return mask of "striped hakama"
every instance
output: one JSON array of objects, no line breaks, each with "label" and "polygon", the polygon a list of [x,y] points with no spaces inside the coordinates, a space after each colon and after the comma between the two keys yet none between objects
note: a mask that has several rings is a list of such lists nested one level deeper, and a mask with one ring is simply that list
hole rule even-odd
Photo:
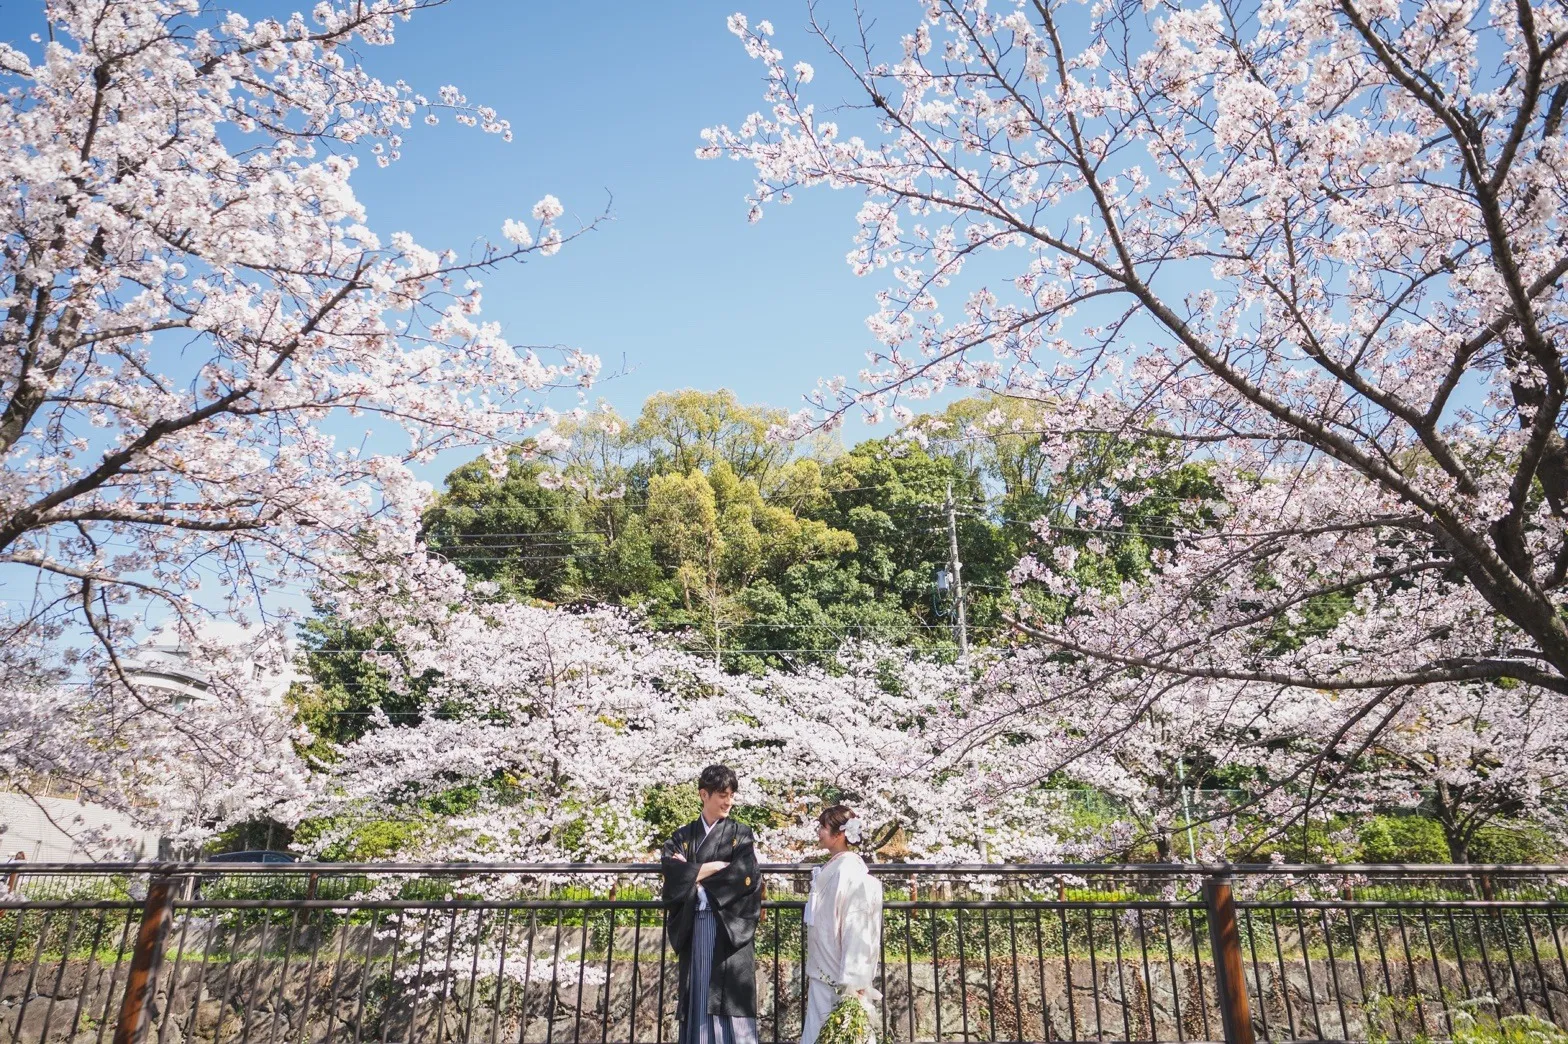
[{"label": "striped hakama", "polygon": [[759,1044],[757,1019],[708,1014],[708,1006],[717,924],[713,911],[705,909],[696,913],[693,929],[686,1011],[681,1013],[678,1044]]}]

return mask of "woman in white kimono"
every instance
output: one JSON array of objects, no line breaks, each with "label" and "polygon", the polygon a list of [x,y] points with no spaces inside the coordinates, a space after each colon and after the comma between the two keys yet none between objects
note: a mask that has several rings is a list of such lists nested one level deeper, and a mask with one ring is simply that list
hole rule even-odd
[{"label": "woman in white kimono", "polygon": [[873,986],[879,965],[883,892],[881,884],[870,875],[864,861],[852,848],[860,842],[863,823],[848,806],[834,804],[819,815],[818,840],[830,855],[829,861],[813,872],[812,884],[804,915],[807,928],[806,971],[809,995],[800,1044],[815,1044],[822,1026],[833,1008],[845,997],[860,997],[868,1006],[881,998]]}]

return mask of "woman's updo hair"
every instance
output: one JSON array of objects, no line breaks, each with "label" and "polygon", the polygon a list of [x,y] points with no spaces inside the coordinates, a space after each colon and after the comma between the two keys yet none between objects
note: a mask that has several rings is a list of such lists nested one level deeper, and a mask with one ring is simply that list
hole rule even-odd
[{"label": "woman's updo hair", "polygon": [[849,820],[856,818],[856,814],[849,806],[842,804],[836,804],[824,808],[818,818],[819,824],[828,827],[836,833],[842,833]]}]

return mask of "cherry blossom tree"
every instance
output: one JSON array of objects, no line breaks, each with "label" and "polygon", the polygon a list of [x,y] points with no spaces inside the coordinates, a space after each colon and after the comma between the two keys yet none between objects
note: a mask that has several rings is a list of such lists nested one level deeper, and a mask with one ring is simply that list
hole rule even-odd
[{"label": "cherry blossom tree", "polygon": [[[184,852],[192,851],[214,833],[234,824],[265,818],[288,822],[301,816],[315,790],[308,765],[296,754],[295,744],[305,738],[282,705],[257,688],[258,663],[233,642],[202,646],[204,697],[176,711],[159,700],[160,690],[139,685],[134,696],[125,687],[106,685],[49,685],[9,689],[0,709],[0,779],[24,794],[45,780],[74,789],[97,802],[117,809]],[[104,828],[85,828],[76,817],[54,814],[44,804],[38,807],[89,856],[122,857],[132,841]]]},{"label": "cherry blossom tree", "polygon": [[966,749],[953,742],[973,667],[911,657],[906,650],[860,645],[848,647],[835,667],[749,675],[726,674],[705,657],[681,649],[628,612],[607,609],[585,612],[471,599],[442,619],[409,620],[394,633],[399,655],[369,653],[395,681],[427,680],[417,721],[376,720],[362,737],[337,747],[311,784],[315,796],[298,813],[312,820],[306,849],[315,854],[355,854],[366,822],[402,824],[394,851],[400,858],[545,861],[641,858],[658,843],[644,810],[658,788],[691,782],[705,765],[722,760],[741,774],[741,803],[762,814],[761,841],[772,860],[815,853],[815,820],[823,805],[848,799],[872,825],[876,845],[898,837],[906,851],[924,858],[965,861],[991,857],[1040,859],[1055,853],[1051,809],[1031,793],[988,799],[1006,749],[998,744]]},{"label": "cherry blossom tree", "polygon": [[[1503,820],[1530,821],[1552,838],[1564,839],[1565,697],[1550,689],[1476,682],[1405,686],[1371,701],[1353,692],[1244,681],[1183,678],[1167,672],[1134,672],[1102,660],[1065,658],[1044,643],[999,660],[971,690],[975,695],[966,716],[949,724],[965,747],[1005,746],[1012,758],[996,759],[995,785],[1001,793],[1026,793],[1044,778],[1084,787],[1115,802],[1116,809],[1090,831],[1064,808],[1052,824],[1064,850],[1088,858],[1121,857],[1141,846],[1152,846],[1159,858],[1247,859],[1282,850],[1314,858],[1335,829],[1348,845],[1367,816],[1384,811],[1423,810],[1440,825],[1454,861],[1470,862],[1478,832]],[[1309,644],[1320,649],[1352,645],[1364,621],[1349,613],[1338,628]],[[1217,779],[1238,782],[1198,799],[1193,784]]]},{"label": "cherry blossom tree", "polygon": [[1348,757],[1426,686],[1513,683],[1490,698],[1527,701],[1568,690],[1565,376],[1562,357],[1565,292],[1563,117],[1568,108],[1568,16],[1552,4],[1367,4],[1357,0],[1173,3],[935,0],[911,11],[907,35],[889,42],[854,9],[833,25],[824,4],[808,8],[822,53],[859,102],[830,113],[812,104],[813,66],[787,63],[767,22],[729,21],[766,76],[766,110],[705,132],[699,156],[744,159],[756,168],[751,218],[815,185],[863,194],[850,265],[888,278],[868,323],[876,342],[857,378],[826,381],[792,431],[833,424],[855,407],[875,415],[956,386],[1040,401],[1049,467],[1062,474],[1076,439],[1091,435],[1163,440],[1210,464],[1225,507],[1207,525],[1174,528],[1147,584],[1092,585],[1055,557],[1073,530],[1116,540],[1118,517],[1103,488],[1073,489],[1070,517],[1041,530],[1042,553],[1019,564],[1018,579],[1052,591],[1055,611],[1017,613],[1018,631],[1077,666],[1028,705],[1040,725],[1093,678],[1143,708],[1162,686],[1197,701],[1311,705],[1324,692],[1346,710],[1322,721],[1315,758]]},{"label": "cherry blossom tree", "polygon": [[[5,363],[0,368],[0,567],[5,578],[0,705],[37,723],[65,704],[81,708],[94,732],[80,749],[99,754],[122,739],[119,712],[162,715],[164,732],[193,747],[206,741],[207,714],[178,717],[125,677],[124,658],[145,618],[164,619],[189,638],[210,615],[248,623],[276,643],[288,623],[268,593],[322,578],[372,591],[387,567],[422,569],[416,531],[429,491],[409,467],[455,445],[499,449],[533,428],[534,446],[552,445],[543,393],[592,381],[598,361],[575,351],[548,357],[509,342],[478,316],[484,272],[556,251],[577,232],[561,230],[562,204],[548,195],[466,257],[374,231],[349,182],[360,161],[396,161],[413,120],[435,123],[443,115],[509,140],[509,123],[448,85],[429,97],[365,71],[357,48],[392,44],[396,25],[442,0],[324,0],[306,16],[252,20],[195,0],[47,0],[48,39],[0,47],[4,248],[0,268]],[[30,747],[4,765],[12,784],[52,767],[44,748]],[[372,453],[360,441],[365,428],[400,433],[368,444],[401,447]]]},{"label": "cherry blossom tree", "polygon": [[[385,665],[394,678],[437,673],[424,698],[425,712],[416,723],[399,727],[386,720],[341,750],[340,758],[326,769],[312,812],[342,824],[321,832],[313,843],[320,850],[343,844],[367,815],[407,821],[414,827],[399,854],[409,857],[540,860],[624,858],[646,852],[650,843],[638,814],[651,786],[661,781],[692,780],[715,752],[740,748],[748,726],[724,698],[728,682],[708,661],[657,642],[624,612],[611,610],[580,613],[505,602],[462,607],[436,627],[408,623],[395,634],[404,661]],[[459,790],[467,795],[461,806],[419,828],[419,808]]]},{"label": "cherry blossom tree", "polygon": [[1500,819],[1527,820],[1561,842],[1568,834],[1568,822],[1564,822],[1563,789],[1568,782],[1568,708],[1559,694],[1543,690],[1522,693],[1478,685],[1427,687],[1404,706],[1389,728],[1378,735],[1368,763],[1371,786],[1379,789],[1402,784],[1424,799],[1441,828],[1454,862],[1470,862],[1477,833]]},{"label": "cherry blossom tree", "polygon": [[971,730],[967,712],[977,663],[956,664],[873,643],[852,643],[842,649],[831,668],[812,666],[794,672],[774,671],[753,679],[737,679],[737,696],[752,727],[747,744],[756,750],[751,774],[770,801],[778,829],[767,837],[770,851],[804,856],[817,852],[816,818],[824,804],[841,800],[851,803],[868,825],[872,846],[894,845],[914,858],[947,862],[1002,860],[1046,861],[1059,855],[1056,807],[1028,788],[1005,790],[995,785],[1015,754],[1006,739],[974,744],[961,742]]}]

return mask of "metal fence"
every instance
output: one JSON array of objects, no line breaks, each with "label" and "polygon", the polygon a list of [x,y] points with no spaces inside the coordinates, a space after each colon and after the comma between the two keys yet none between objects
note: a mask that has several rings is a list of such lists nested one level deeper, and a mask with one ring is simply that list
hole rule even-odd
[{"label": "metal fence", "polygon": [[[531,1044],[673,1044],[677,1036],[675,958],[665,942],[656,869],[645,865],[279,865],[53,866],[0,866],[0,1044],[151,1044]],[[946,1041],[1432,1040],[1455,1037],[1457,1026],[1527,1017],[1568,1028],[1568,959],[1559,927],[1568,915],[1568,867],[1452,867],[890,866],[873,866],[885,888],[879,1040],[901,1044]],[[768,896],[757,940],[759,1031],[767,1043],[798,1040],[804,1008],[802,911],[810,867],[767,866]]]}]

